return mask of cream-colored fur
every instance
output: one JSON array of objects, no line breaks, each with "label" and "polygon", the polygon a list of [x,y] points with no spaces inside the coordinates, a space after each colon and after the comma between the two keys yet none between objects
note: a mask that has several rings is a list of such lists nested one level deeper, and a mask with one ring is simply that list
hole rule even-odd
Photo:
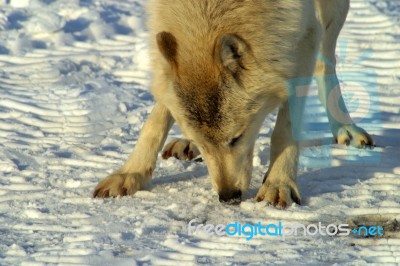
[{"label": "cream-colored fur", "polygon": [[[333,95],[329,90],[329,84],[322,74],[335,74],[335,68],[315,60],[318,50],[335,65],[336,40],[346,17],[348,9],[348,0],[333,1],[323,0],[287,0],[283,1],[263,0],[151,0],[149,4],[149,22],[152,62],[154,73],[152,89],[156,104],[144,126],[135,148],[123,167],[99,183],[93,195],[101,197],[132,195],[149,181],[159,152],[163,145],[169,130],[175,119],[187,139],[175,140],[164,148],[163,158],[173,156],[183,159],[192,159],[200,152],[205,159],[214,188],[223,202],[239,203],[242,193],[248,189],[252,173],[253,146],[262,123],[266,115],[279,107],[278,120],[272,136],[271,163],[257,196],[257,200],[263,200],[283,208],[292,201],[300,203],[301,196],[295,181],[299,149],[292,135],[286,87],[287,80],[299,77],[312,77],[315,68],[318,79],[321,102],[328,110],[328,115],[334,137],[341,143],[350,143],[355,146],[372,145],[372,140],[366,132],[355,126],[348,114],[340,111],[340,88],[336,88]],[[332,104],[332,98],[338,104]]]}]

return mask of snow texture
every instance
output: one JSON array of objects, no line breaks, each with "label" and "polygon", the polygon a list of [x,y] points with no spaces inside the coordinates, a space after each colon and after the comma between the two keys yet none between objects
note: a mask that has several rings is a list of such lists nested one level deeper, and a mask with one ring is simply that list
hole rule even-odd
[{"label": "snow texture", "polygon": [[[291,205],[287,210],[279,210],[253,200],[268,166],[271,133],[277,114],[268,116],[258,137],[255,149],[253,178],[250,189],[239,206],[228,206],[220,204],[207,176],[206,166],[201,162],[188,162],[171,159],[164,161],[159,158],[151,186],[133,196],[114,199],[92,199],[91,193],[98,182],[122,164],[134,146],[142,125],[152,108],[153,99],[149,91],[151,75],[148,60],[145,0],[70,0],[0,0],[0,265],[273,265],[331,265],[400,264],[400,237],[398,221],[400,217],[400,51],[400,6],[397,0],[353,0],[347,22],[341,34],[337,53],[339,78],[348,78],[346,74],[371,69],[377,78],[358,76],[367,93],[344,85],[343,91],[355,93],[345,101],[364,103],[351,115],[362,118],[379,146],[371,151],[362,151],[331,144],[327,145],[332,152],[335,166],[317,169],[303,166],[299,169],[298,183],[304,198],[301,206]],[[256,237],[249,242],[243,237],[210,237],[205,234],[189,235],[187,225],[194,218],[199,223],[226,224],[236,220],[242,223],[273,222],[286,222],[365,225],[378,224],[385,227],[385,237],[297,236],[284,240],[274,237]],[[306,162],[319,161],[322,147],[312,145],[304,148],[302,159]],[[359,164],[345,162],[349,152],[357,154],[357,158],[372,155],[379,157],[379,161]],[[325,114],[319,106],[315,119],[321,127],[328,127]],[[168,138],[182,136],[175,125]]]}]

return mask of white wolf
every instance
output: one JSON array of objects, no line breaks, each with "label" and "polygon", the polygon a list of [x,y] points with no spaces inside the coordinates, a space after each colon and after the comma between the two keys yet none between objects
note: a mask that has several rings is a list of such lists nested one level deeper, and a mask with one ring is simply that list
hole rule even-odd
[{"label": "white wolf", "polygon": [[[125,164],[118,170],[99,183],[94,192],[94,197],[110,197],[130,195],[141,189],[150,181],[158,154],[174,121],[179,125],[186,138],[174,141],[164,148],[163,158],[173,156],[183,159],[192,159],[199,151],[205,160],[212,182],[221,202],[239,203],[242,193],[248,189],[252,173],[253,147],[260,127],[267,114],[279,107],[278,117],[272,137],[270,166],[256,197],[258,201],[264,200],[283,209],[293,201],[299,204],[301,197],[296,181],[299,147],[292,135],[286,81],[299,77],[310,77],[317,72],[320,98],[327,111],[332,132],[338,143],[349,144],[359,147],[373,145],[372,139],[365,131],[354,124],[348,113],[338,107],[344,106],[339,87],[331,94],[332,80],[325,77],[335,75],[335,54],[336,40],[346,18],[349,6],[349,0],[151,0],[149,4],[149,24],[151,43],[152,66],[154,71],[152,90],[156,103],[143,128],[135,148]],[[316,61],[318,51],[333,64]],[[327,101],[330,95],[334,95],[334,103],[331,107]]]}]

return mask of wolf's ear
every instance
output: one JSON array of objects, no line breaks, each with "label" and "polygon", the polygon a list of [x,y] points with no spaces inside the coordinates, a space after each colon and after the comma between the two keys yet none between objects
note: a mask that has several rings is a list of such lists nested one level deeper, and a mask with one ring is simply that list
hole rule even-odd
[{"label": "wolf's ear", "polygon": [[172,65],[176,65],[177,61],[177,52],[178,46],[177,41],[174,35],[168,32],[161,32],[156,35],[157,44],[160,51],[167,61]]},{"label": "wolf's ear", "polygon": [[243,63],[243,58],[249,49],[248,45],[242,38],[235,34],[226,34],[221,37],[220,42],[219,48],[220,52],[219,54],[222,65],[231,71],[234,75],[238,74],[240,68],[244,68]]}]

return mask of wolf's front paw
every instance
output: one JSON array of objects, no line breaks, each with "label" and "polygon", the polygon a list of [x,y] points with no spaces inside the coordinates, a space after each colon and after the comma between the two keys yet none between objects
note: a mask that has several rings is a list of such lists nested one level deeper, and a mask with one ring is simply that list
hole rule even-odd
[{"label": "wolf's front paw", "polygon": [[375,146],[375,144],[371,136],[363,129],[353,124],[349,125],[344,125],[338,130],[336,138],[336,142],[339,144],[344,144],[353,146],[358,148],[371,147]]},{"label": "wolf's front paw", "polygon": [[93,197],[102,197],[100,198],[123,196],[132,195],[138,191],[141,187],[141,176],[138,174],[123,174],[117,171],[106,178],[99,183],[95,189],[93,193]]},{"label": "wolf's front paw", "polygon": [[200,153],[196,146],[190,141],[185,139],[175,139],[166,145],[162,152],[162,155],[163,159],[167,159],[173,156],[174,157],[181,160],[191,160],[195,158],[200,155]]},{"label": "wolf's front paw", "polygon": [[258,202],[263,200],[267,201],[270,205],[276,206],[283,209],[292,202],[294,202],[300,205],[301,198],[299,190],[297,186],[296,182],[288,178],[287,179],[274,181],[270,181],[267,179],[262,185],[257,194],[256,199]]}]

